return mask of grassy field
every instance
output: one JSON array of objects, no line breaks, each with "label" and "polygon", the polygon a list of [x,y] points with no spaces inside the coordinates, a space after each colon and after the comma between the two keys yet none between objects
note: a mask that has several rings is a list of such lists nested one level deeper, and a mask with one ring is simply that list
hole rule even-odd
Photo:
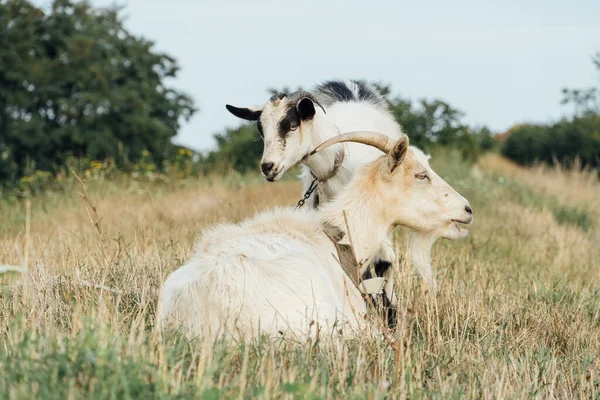
[{"label": "grassy field", "polygon": [[87,200],[80,197],[81,186],[74,180],[64,194],[47,193],[28,201],[0,200],[0,264],[28,265],[28,272],[0,274],[0,398],[42,399],[114,398],[468,398],[600,398],[600,184],[595,175],[544,168],[522,169],[493,154],[483,157],[476,165],[463,164],[453,153],[434,155],[433,168],[472,203],[475,219],[469,237],[459,242],[438,241],[432,255],[441,289],[434,295],[427,292],[411,269],[403,267],[399,279],[399,321],[391,341],[367,338],[339,343],[324,337],[305,343],[282,340],[262,340],[256,343],[192,342],[154,328],[158,290],[166,274],[184,264],[202,227],[221,221],[237,221],[271,205],[295,205],[301,186],[294,180],[264,185],[258,177],[229,177],[220,182],[216,179],[145,183],[130,179],[117,182],[91,178],[86,184]]}]

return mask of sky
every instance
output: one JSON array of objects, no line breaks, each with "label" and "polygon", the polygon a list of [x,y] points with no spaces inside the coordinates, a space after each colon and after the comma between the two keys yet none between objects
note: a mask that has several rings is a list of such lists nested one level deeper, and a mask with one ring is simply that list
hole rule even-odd
[{"label": "sky", "polygon": [[[560,104],[562,87],[574,88],[600,85],[600,78],[591,61],[591,56],[600,50],[600,0],[487,1],[455,0],[329,1],[129,0],[115,3],[124,6],[127,30],[155,41],[156,50],[175,56],[181,67],[180,75],[169,84],[192,96],[200,110],[190,121],[184,124],[175,141],[197,150],[208,150],[216,146],[211,135],[241,122],[225,110],[225,103],[239,106],[262,105],[268,98],[267,88],[298,87],[309,88],[328,79],[359,79],[390,84],[394,93],[410,99],[441,98],[465,113],[464,121],[471,125],[486,125],[496,132],[503,132],[517,123],[553,121],[570,114],[570,109]],[[114,0],[91,0],[96,7],[114,5]],[[46,5],[49,1],[33,1],[39,5]]]}]

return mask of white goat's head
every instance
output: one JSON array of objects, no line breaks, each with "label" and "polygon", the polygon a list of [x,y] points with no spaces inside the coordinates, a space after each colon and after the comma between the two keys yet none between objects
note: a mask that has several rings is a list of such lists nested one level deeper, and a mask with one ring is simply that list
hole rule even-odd
[{"label": "white goat's head", "polygon": [[233,115],[246,120],[257,121],[258,129],[264,143],[264,149],[261,164],[261,170],[267,181],[277,181],[290,168],[302,160],[312,149],[312,127],[315,116],[319,113],[325,111],[311,93],[300,91],[289,95],[279,94],[273,95],[262,108],[240,108],[229,105],[225,106]]},{"label": "white goat's head", "polygon": [[467,230],[460,227],[459,224],[470,224],[473,220],[473,214],[469,202],[433,171],[429,165],[427,156],[419,149],[409,145],[408,137],[404,136],[397,141],[386,136],[372,132],[351,132],[332,138],[316,148],[313,153],[340,142],[356,142],[374,146],[386,154],[372,164],[372,168],[362,169],[367,174],[359,177],[360,195],[369,196],[379,196],[382,206],[380,210],[382,218],[392,226],[403,225],[423,234],[450,239],[458,239],[466,236]]}]

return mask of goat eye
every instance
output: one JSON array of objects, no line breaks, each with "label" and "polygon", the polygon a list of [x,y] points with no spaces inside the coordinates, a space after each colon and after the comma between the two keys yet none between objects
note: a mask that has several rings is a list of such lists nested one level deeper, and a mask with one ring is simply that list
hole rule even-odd
[{"label": "goat eye", "polygon": [[298,129],[299,125],[295,124],[291,124],[293,125],[290,125],[290,131],[296,131]]},{"label": "goat eye", "polygon": [[429,176],[425,173],[420,173],[422,174],[416,174],[415,177],[420,180],[425,180],[430,181],[430,180]]}]

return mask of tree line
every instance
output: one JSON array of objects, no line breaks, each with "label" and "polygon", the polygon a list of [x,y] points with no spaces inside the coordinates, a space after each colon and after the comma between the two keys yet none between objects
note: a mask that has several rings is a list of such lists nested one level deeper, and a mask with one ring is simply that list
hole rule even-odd
[{"label": "tree line", "polygon": [[[584,89],[563,89],[563,104],[568,104],[574,106],[574,113],[572,117],[563,119],[557,122],[544,124],[528,124],[518,125],[505,134],[505,141],[501,151],[505,156],[523,165],[529,165],[539,162],[550,164],[559,163],[569,168],[577,160],[582,167],[596,168],[600,171],[600,88],[592,87]],[[600,52],[591,58],[600,75]]]},{"label": "tree line", "polygon": [[[129,171],[140,164],[153,171],[173,166],[192,174],[222,171],[224,167],[243,172],[256,170],[263,149],[255,124],[244,124],[215,134],[217,145],[215,151],[194,155],[190,150],[171,143],[183,122],[198,111],[191,97],[168,86],[168,79],[177,77],[179,66],[173,56],[155,51],[152,41],[132,34],[125,29],[120,7],[96,8],[86,1],[56,0],[43,9],[26,0],[0,0],[0,145],[0,187],[13,185],[28,177],[40,175],[45,178],[68,172],[74,164],[85,160],[96,168],[108,159],[112,169]],[[557,161],[567,163],[578,157],[584,165],[599,167],[600,151],[599,125],[600,89],[564,89],[564,102],[575,105],[575,116],[555,123],[517,126],[508,133],[501,148],[504,155],[522,164]],[[391,111],[417,146],[429,151],[438,146],[449,146],[458,149],[465,158],[473,160],[482,152],[499,148],[499,143],[487,127],[470,127],[464,121],[464,113],[442,99],[422,99],[415,101],[393,94],[389,85],[375,84],[389,102]],[[600,71],[600,54],[593,61]],[[289,92],[288,87],[269,92]]]}]

